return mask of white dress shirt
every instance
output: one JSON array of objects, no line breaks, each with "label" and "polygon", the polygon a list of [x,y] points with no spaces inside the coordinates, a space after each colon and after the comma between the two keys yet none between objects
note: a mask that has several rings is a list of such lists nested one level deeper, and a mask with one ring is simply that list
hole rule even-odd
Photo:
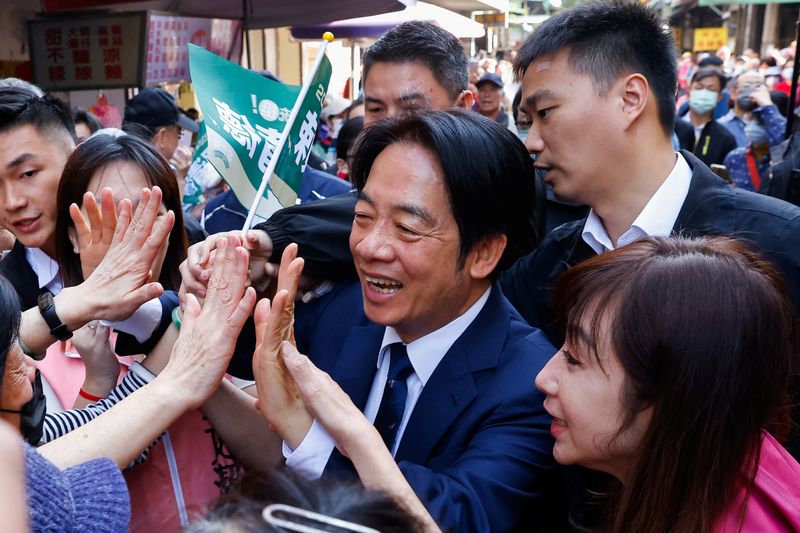
[{"label": "white dress shirt", "polygon": [[[444,326],[406,345],[407,352],[414,371],[407,379],[408,392],[403,415],[391,453],[395,454],[415,405],[424,387],[447,352],[475,319],[487,301],[491,291],[490,287],[466,312]],[[335,441],[315,419],[306,437],[293,452],[284,441],[283,451],[287,466],[310,479],[315,479],[321,476],[335,446]],[[380,406],[390,365],[390,345],[402,341],[394,328],[387,325],[377,359],[377,371],[373,380],[364,410],[364,416],[373,423]]]},{"label": "white dress shirt", "polygon": [[[139,342],[143,342],[152,336],[162,316],[162,307],[157,297],[144,304],[131,315],[128,319],[117,322],[100,321],[103,325],[133,335]],[[26,259],[37,277],[39,287],[46,289],[54,295],[59,294],[64,287],[60,276],[58,263],[39,248],[25,248]]]},{"label": "white dress shirt", "polygon": [[[651,198],[626,232],[617,240],[617,247],[624,246],[648,236],[658,236],[665,237],[670,235],[687,196],[691,180],[692,170],[682,155],[677,153],[676,163],[666,179]],[[615,248],[600,218],[594,211],[590,210],[582,234],[583,240],[598,254],[611,250]]]}]

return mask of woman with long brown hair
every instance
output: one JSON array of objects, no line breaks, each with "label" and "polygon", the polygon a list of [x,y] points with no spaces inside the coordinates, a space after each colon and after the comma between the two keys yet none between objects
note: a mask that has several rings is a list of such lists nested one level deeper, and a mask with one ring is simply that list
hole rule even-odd
[{"label": "woman with long brown hair", "polygon": [[782,412],[797,346],[795,317],[782,281],[774,268],[736,241],[724,238],[680,239],[649,238],[591,259],[571,269],[557,282],[556,305],[565,321],[566,342],[537,377],[536,386],[547,395],[544,406],[554,418],[551,431],[555,438],[554,457],[560,464],[576,464],[611,474],[615,480],[609,487],[603,532],[668,532],[797,531],[800,527],[800,466],[769,432],[780,431],[777,416]]}]

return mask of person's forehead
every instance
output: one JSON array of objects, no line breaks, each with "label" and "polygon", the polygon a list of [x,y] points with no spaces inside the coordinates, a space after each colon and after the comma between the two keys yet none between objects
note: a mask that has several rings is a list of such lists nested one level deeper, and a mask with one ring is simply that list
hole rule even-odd
[{"label": "person's forehead", "polygon": [[520,106],[523,110],[530,110],[535,103],[535,99],[543,97],[553,97],[578,96],[587,98],[596,95],[597,91],[594,82],[589,76],[576,71],[569,63],[568,51],[561,51],[554,55],[542,56],[529,64],[522,77],[522,98]]},{"label": "person's forehead", "polygon": [[372,92],[391,93],[393,97],[397,98],[410,91],[424,89],[435,89],[446,93],[447,89],[439,83],[431,69],[424,63],[415,61],[407,62],[376,62],[370,68],[364,83],[365,96],[369,98]]},{"label": "person's forehead", "polygon": [[66,159],[74,146],[70,136],[65,134],[62,136],[55,132],[50,135],[42,132],[35,126],[29,124],[17,125],[0,131],[0,173],[10,170],[9,166],[23,159],[28,160],[35,160],[39,163],[45,162],[53,156],[62,156],[57,159]]},{"label": "person's forehead", "polygon": [[713,86],[717,87],[721,86],[721,82],[717,76],[711,75],[713,76],[707,76],[696,80],[692,83],[699,85],[708,86]]}]

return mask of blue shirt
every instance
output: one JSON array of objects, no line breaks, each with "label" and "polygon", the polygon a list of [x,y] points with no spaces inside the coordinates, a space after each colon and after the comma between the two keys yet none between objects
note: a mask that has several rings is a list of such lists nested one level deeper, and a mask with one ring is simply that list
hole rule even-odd
[{"label": "blue shirt", "polygon": [[[774,104],[773,104],[754,109],[753,114],[761,119],[767,132],[770,147],[780,144],[784,139],[786,125],[787,119],[782,115]],[[750,143],[744,130],[745,124],[736,114],[734,110],[730,110],[727,115],[721,118],[718,122],[726,127],[734,136],[739,147],[746,147]]]},{"label": "blue shirt", "polygon": [[[749,168],[747,164],[747,147],[738,147],[730,152],[725,158],[724,164],[727,168],[734,185],[738,188],[748,191],[756,191]],[[769,173],[770,161],[769,152],[759,161],[757,161],[757,166],[760,182],[761,183],[768,179]]]}]

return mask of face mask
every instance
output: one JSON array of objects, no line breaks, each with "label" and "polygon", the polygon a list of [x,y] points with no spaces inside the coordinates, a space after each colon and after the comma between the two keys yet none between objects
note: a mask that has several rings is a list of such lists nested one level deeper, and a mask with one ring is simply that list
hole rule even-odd
[{"label": "face mask", "polygon": [[521,129],[517,130],[517,136],[522,143],[524,144],[526,139],[528,135],[528,129]]},{"label": "face mask", "polygon": [[745,133],[750,141],[754,145],[763,145],[768,143],[768,136],[764,125],[757,121],[754,121],[747,124],[744,129]]},{"label": "face mask", "polygon": [[33,385],[33,395],[30,401],[23,405],[20,410],[21,420],[20,429],[23,436],[28,443],[34,446],[38,444],[42,437],[43,431],[43,427],[46,411],[46,399],[39,370],[37,368]]},{"label": "face mask", "polygon": [[690,98],[690,108],[696,113],[702,115],[706,114],[713,110],[716,107],[718,98],[718,93],[707,89],[696,89],[691,91]]}]

